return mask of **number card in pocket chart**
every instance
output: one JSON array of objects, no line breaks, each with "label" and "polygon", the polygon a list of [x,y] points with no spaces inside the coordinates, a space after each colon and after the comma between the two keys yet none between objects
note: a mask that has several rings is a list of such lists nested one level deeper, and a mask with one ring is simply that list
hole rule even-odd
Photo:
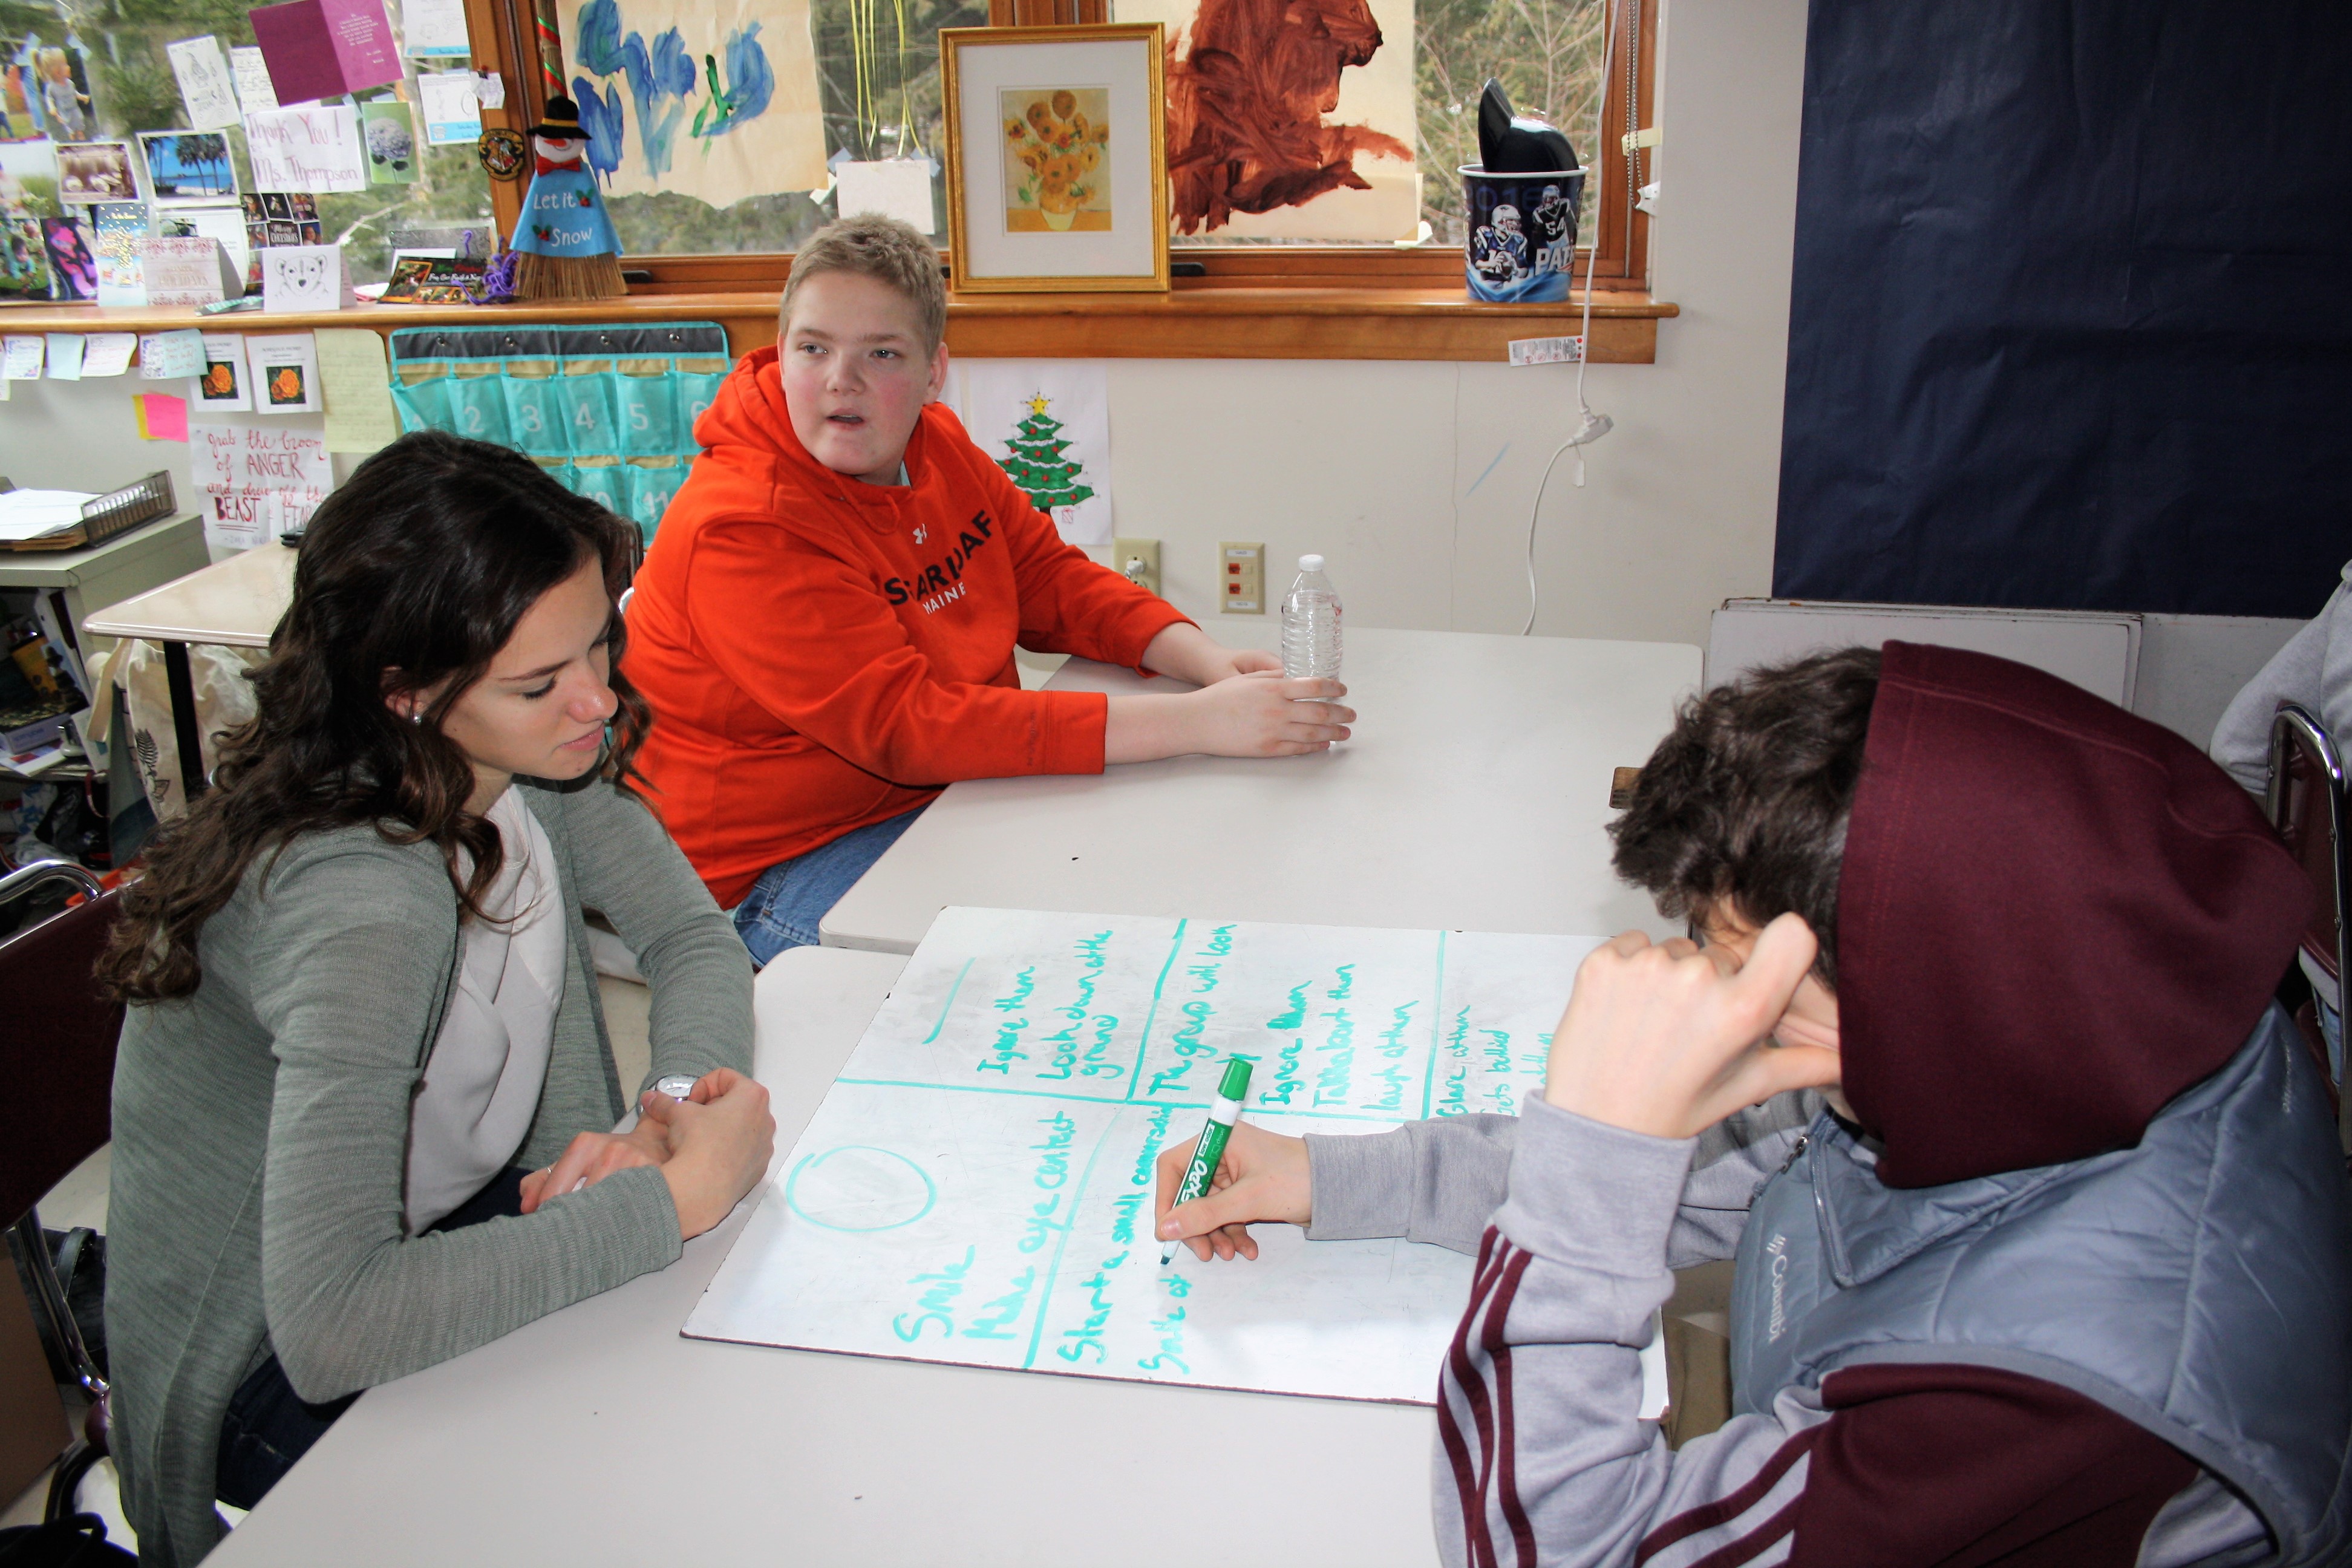
[{"label": "number card in pocket chart", "polygon": [[723,328],[709,321],[555,328],[409,328],[392,334],[392,393],[404,429],[433,428],[517,447],[567,486],[636,522],[648,542],[696,455],[693,426],[731,365]]},{"label": "number card in pocket chart", "polygon": [[1245,1118],[1277,1132],[1372,1133],[1423,1116],[1513,1111],[1542,1078],[1549,1044],[1578,963],[1598,939],[1298,926],[950,908],[938,918],[684,1329],[688,1336],[856,1354],[1277,1393],[1426,1404],[1468,1293],[1470,1258],[1403,1239],[1312,1242],[1283,1224],[1258,1227],[1259,1261],[1201,1265],[1185,1250],[1164,1270],[1152,1228],[1158,1152],[1197,1136],[1225,1057],[1255,1058]]}]

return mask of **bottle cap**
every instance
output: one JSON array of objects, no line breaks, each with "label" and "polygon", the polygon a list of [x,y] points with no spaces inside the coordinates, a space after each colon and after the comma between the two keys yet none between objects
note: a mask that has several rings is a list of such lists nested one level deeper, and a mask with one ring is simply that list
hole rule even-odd
[{"label": "bottle cap", "polygon": [[1248,1059],[1236,1056],[1229,1059],[1224,1068],[1219,1089],[1220,1098],[1239,1101],[1246,1096],[1251,1077],[1251,1064]]},{"label": "bottle cap", "polygon": [[1302,555],[1299,559],[1299,570],[1306,572],[1318,572],[1322,570],[1325,563],[1323,555],[1311,553]]}]

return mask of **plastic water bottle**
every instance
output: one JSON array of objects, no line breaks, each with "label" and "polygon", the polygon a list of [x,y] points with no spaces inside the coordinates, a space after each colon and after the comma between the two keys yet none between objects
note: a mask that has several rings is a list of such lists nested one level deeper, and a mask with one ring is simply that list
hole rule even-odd
[{"label": "plastic water bottle", "polygon": [[1341,603],[1323,568],[1325,559],[1319,554],[1306,554],[1299,557],[1299,574],[1282,603],[1282,648],[1285,677],[1339,679],[1342,658]]}]

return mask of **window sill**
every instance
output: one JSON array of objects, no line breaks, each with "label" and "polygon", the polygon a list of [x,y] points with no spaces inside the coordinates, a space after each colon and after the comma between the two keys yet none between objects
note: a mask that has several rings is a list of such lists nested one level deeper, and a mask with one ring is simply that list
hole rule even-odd
[{"label": "window sill", "polygon": [[[1575,335],[1580,326],[1581,295],[1561,303],[1498,305],[1469,301],[1459,287],[1186,287],[1187,279],[1168,294],[1005,294],[950,296],[948,341],[954,353],[977,358],[1168,358],[1504,362],[1512,339]],[[358,306],[336,312],[201,314],[186,309],[37,304],[0,305],[0,331],[205,331],[249,332],[361,326],[387,333],[404,327],[606,321],[620,318],[719,321],[738,354],[774,342],[777,294],[763,288],[755,291],[638,293],[621,300],[483,307]],[[1592,302],[1592,358],[1595,363],[1654,363],[1657,321],[1679,314],[1678,307],[1635,291],[1603,289]]]}]

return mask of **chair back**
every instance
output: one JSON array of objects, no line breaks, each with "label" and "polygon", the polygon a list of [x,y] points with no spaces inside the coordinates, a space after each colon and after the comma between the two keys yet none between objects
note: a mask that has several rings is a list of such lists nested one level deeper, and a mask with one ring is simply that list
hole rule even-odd
[{"label": "chair back", "polygon": [[[110,1084],[124,1009],[102,994],[93,974],[119,910],[119,893],[104,891],[0,942],[0,1079],[12,1083],[38,1108],[0,1142],[0,1224],[11,1223],[37,1204],[43,1194],[110,1139]],[[0,883],[0,894],[23,890],[38,867],[27,867]]]},{"label": "chair back", "polygon": [[2301,946],[2341,990],[2347,970],[2345,901],[2352,879],[2347,877],[2346,774],[2335,742],[2313,714],[2296,703],[2282,704],[2273,721],[2266,807],[2271,822],[2305,869],[2318,895]]}]

